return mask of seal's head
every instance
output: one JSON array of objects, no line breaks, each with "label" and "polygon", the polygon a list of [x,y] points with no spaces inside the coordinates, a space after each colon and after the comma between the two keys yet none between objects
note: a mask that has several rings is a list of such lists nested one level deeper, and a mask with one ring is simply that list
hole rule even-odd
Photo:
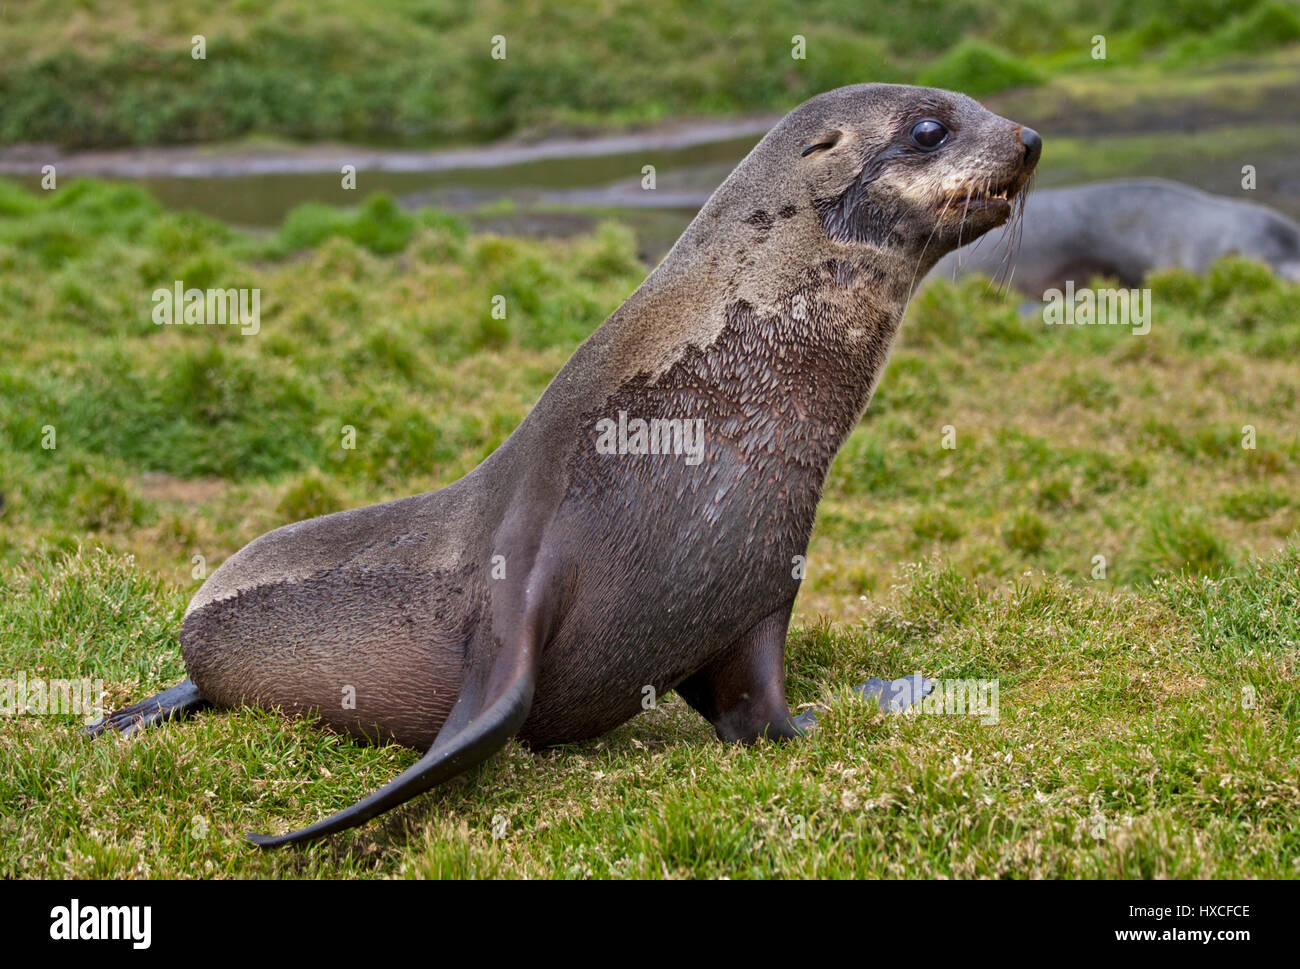
[{"label": "seal's head", "polygon": [[860,85],[836,90],[810,100],[790,114],[773,134],[801,164],[792,165],[791,176],[804,183],[830,238],[843,243],[868,243],[925,252],[926,263],[1008,221],[1014,202],[1035,169],[1042,147],[1037,132],[994,114],[966,95],[935,89],[893,85]]},{"label": "seal's head", "polygon": [[944,254],[1007,222],[1024,198],[1022,193],[1039,159],[1042,139],[1031,129],[992,113],[968,96],[944,90],[889,84],[863,84],[833,90],[809,100],[788,114],[759,144],[718,194],[717,207],[762,209],[763,230],[789,228],[788,238],[763,238],[816,259],[829,249],[842,258],[846,247],[868,248],[883,256],[914,264],[918,279]]},{"label": "seal's head", "polygon": [[1024,191],[1040,156],[1042,139],[1030,129],[994,114],[967,96],[939,89],[865,83],[833,90],[807,101],[784,117],[735,168],[640,289],[614,314],[602,339],[620,359],[619,374],[664,374],[689,348],[708,348],[741,316],[753,316],[755,331],[776,348],[794,339],[842,356],[845,341],[872,350],[858,372],[877,376],[913,289],[940,257],[1010,220],[1023,204]]}]

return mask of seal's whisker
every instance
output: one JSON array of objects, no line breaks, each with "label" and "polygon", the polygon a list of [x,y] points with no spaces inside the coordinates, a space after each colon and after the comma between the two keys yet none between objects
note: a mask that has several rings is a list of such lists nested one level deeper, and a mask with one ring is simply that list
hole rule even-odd
[{"label": "seal's whisker", "polygon": [[1022,187],[1014,201],[1010,218],[1003,236],[1005,247],[994,278],[998,282],[1000,291],[1004,292],[1009,289],[1014,278],[1018,254],[1022,243],[1024,228],[1024,216],[1030,184],[1032,177]]},{"label": "seal's whisker", "polygon": [[[967,191],[962,213],[959,223],[958,240],[959,247],[965,244],[963,237],[966,226],[969,220],[969,216],[970,204],[972,197],[975,193],[975,186],[970,186]],[[985,186],[981,185],[979,190],[982,195],[985,191]]]},{"label": "seal's whisker", "polygon": [[1018,198],[1013,208],[1010,219],[1000,238],[1002,252],[997,269],[991,279],[991,283],[996,284],[999,292],[1006,292],[1007,279],[1005,275],[1009,267],[1013,253],[1016,247],[1015,237],[1020,203]]},{"label": "seal's whisker", "polygon": [[908,289],[909,293],[912,292],[915,285],[919,269],[924,260],[925,254],[929,246],[943,219],[952,203],[953,199],[951,197],[944,205],[943,209],[941,209],[929,234],[918,258],[912,274]]},{"label": "seal's whisker", "polygon": [[1034,180],[1032,172],[1022,189],[1017,199],[1017,203],[1014,213],[1014,227],[1012,245],[1009,249],[1010,259],[1010,269],[1006,284],[1009,289],[1014,278],[1014,276],[1020,247],[1023,239],[1024,219],[1028,196]]}]

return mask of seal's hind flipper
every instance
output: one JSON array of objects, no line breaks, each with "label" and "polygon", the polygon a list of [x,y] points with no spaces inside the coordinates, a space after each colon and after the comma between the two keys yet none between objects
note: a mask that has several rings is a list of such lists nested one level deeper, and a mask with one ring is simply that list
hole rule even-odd
[{"label": "seal's hind flipper", "polygon": [[276,837],[249,832],[246,839],[261,847],[275,847],[315,839],[360,824],[477,765],[501,748],[519,730],[531,709],[541,651],[532,642],[514,652],[498,654],[494,663],[478,670],[471,669],[451,713],[429,751],[421,759],[380,790],[348,808],[302,830]]},{"label": "seal's hind flipper", "polygon": [[126,707],[96,721],[85,728],[85,734],[93,738],[109,730],[116,730],[125,735],[130,735],[145,728],[157,725],[174,718],[181,718],[209,707],[210,703],[204,698],[191,680],[187,679],[178,684],[149,698]]}]

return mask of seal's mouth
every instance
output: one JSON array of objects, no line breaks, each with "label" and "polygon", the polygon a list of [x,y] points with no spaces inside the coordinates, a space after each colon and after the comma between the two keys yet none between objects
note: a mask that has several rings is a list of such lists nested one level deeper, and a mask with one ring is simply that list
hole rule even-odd
[{"label": "seal's mouth", "polygon": [[965,218],[976,212],[996,213],[1008,217],[1011,212],[1011,204],[1028,181],[1033,168],[1020,172],[1002,181],[998,181],[988,178],[968,182],[946,196],[936,208],[940,217],[946,214],[958,218]]}]

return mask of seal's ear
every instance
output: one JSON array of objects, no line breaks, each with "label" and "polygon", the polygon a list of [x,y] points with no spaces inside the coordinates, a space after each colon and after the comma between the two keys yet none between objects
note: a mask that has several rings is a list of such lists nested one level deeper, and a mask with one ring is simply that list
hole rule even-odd
[{"label": "seal's ear", "polygon": [[824,133],[813,142],[804,148],[801,153],[801,157],[806,157],[816,151],[823,150],[827,150],[834,147],[838,142],[842,136],[842,132],[838,130],[833,130]]}]

